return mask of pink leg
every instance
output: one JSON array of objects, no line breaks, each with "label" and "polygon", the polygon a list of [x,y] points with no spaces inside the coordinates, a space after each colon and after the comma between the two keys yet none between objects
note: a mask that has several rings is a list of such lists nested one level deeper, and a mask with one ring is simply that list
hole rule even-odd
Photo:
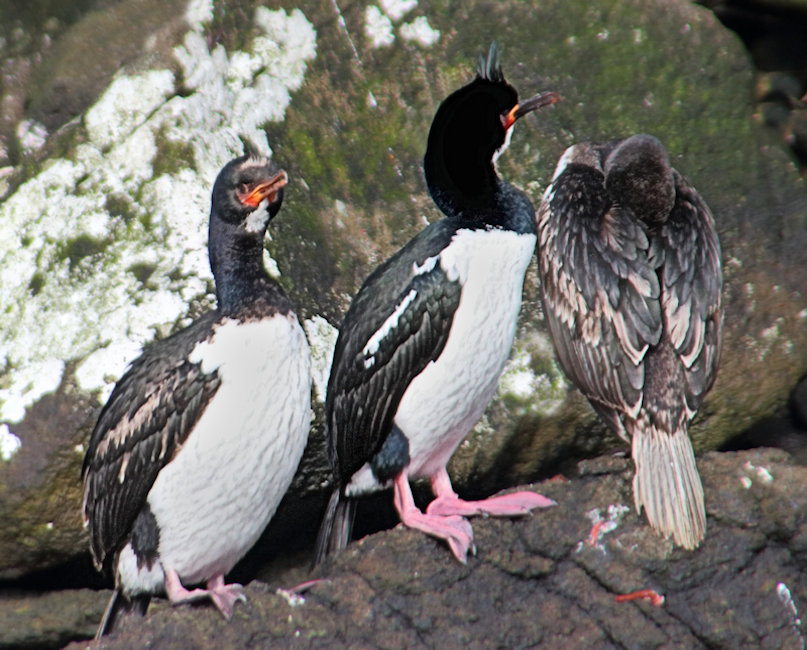
[{"label": "pink leg", "polygon": [[289,592],[296,594],[302,594],[321,582],[330,582],[329,578],[323,578],[319,579],[314,579],[307,581],[305,581],[295,586],[288,589]]},{"label": "pink leg", "polygon": [[535,508],[555,505],[554,501],[534,492],[526,491],[503,495],[477,501],[467,501],[460,499],[454,491],[446,469],[442,468],[431,477],[432,488],[436,498],[429,505],[426,510],[427,514],[443,516],[458,515],[464,517],[483,515],[509,517],[525,515]]},{"label": "pink leg", "polygon": [[223,575],[214,576],[207,583],[207,589],[200,589],[188,590],[184,588],[176,571],[172,570],[165,570],[165,590],[170,602],[174,605],[191,602],[209,597],[225,618],[229,621],[232,616],[234,605],[237,600],[245,601],[246,597],[243,593],[243,587],[238,583],[225,584]]},{"label": "pink leg", "polygon": [[468,521],[458,516],[436,516],[423,513],[416,507],[406,474],[402,472],[394,479],[394,503],[403,524],[409,527],[446,541],[455,557],[462,563],[466,563],[469,550],[475,553],[473,545],[473,531]]}]

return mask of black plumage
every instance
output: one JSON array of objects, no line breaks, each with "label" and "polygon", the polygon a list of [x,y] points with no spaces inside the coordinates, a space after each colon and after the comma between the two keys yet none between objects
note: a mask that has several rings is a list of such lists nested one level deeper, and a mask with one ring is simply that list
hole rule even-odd
[{"label": "black plumage", "polygon": [[632,445],[635,465],[634,494],[637,511],[644,507],[653,528],[688,549],[696,547],[705,535],[706,525],[703,495],[687,427],[715,379],[720,353],[722,319],[720,247],[712,214],[702,198],[683,176],[670,166],[664,146],[653,136],[639,135],[605,144],[577,144],[566,151],[537,213],[539,261],[544,309],[561,367],[610,427]]},{"label": "black plumage", "polygon": [[[446,218],[429,226],[368,276],[351,305],[340,328],[329,380],[326,407],[328,451],[334,474],[334,490],[320,530],[317,561],[348,543],[353,512],[352,495],[383,488],[393,481],[396,507],[404,523],[446,540],[462,562],[472,544],[472,529],[462,515],[485,513],[508,515],[520,514],[549,501],[533,493],[504,502],[489,500],[476,507],[457,499],[444,468],[446,461],[488,404],[512,342],[524,273],[534,250],[535,228],[532,206],[524,193],[498,178],[493,163],[494,156],[504,148],[508,131],[520,116],[559,99],[554,93],[545,93],[519,103],[517,93],[503,78],[495,45],[473,81],[448,97],[439,107],[431,127],[424,163],[425,178],[432,198]],[[489,361],[480,370],[463,357],[456,329],[480,319],[478,339],[468,339],[468,355],[487,346],[483,327],[492,327]],[[429,475],[437,498],[425,515],[414,506],[407,477]],[[505,277],[474,277],[468,266],[481,266],[499,258]],[[480,295],[479,284],[499,282],[502,295]],[[468,403],[450,386],[467,376]],[[415,403],[417,391],[424,391],[435,400]],[[442,421],[434,432],[423,430]]]},{"label": "black plumage", "polygon": [[[349,478],[381,450],[390,432],[397,407],[410,382],[432,361],[439,357],[446,343],[460,298],[461,286],[457,280],[450,280],[444,270],[436,264],[432,270],[413,276],[413,263],[421,267],[427,259],[435,257],[449,244],[457,225],[444,220],[429,227],[369,276],[354,299],[342,325],[335,349],[326,403],[330,457],[338,460],[339,476]],[[402,313],[396,325],[379,343],[377,350],[369,356],[365,351],[368,341],[382,326],[396,305],[401,305],[410,292],[416,292],[416,296]]]}]

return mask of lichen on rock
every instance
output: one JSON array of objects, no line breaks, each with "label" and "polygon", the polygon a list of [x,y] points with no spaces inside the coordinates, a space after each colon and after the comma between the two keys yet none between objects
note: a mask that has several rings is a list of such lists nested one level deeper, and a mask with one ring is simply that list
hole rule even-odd
[{"label": "lichen on rock", "polygon": [[181,93],[172,70],[163,69],[118,76],[83,118],[85,138],[68,157],[53,160],[0,204],[0,372],[0,420],[15,422],[23,419],[27,406],[62,383],[66,361],[77,361],[76,380],[81,391],[106,393],[141,347],[158,333],[165,334],[187,317],[188,301],[210,302],[210,276],[206,256],[206,227],[211,184],[219,168],[231,158],[242,153],[242,137],[267,153],[271,151],[262,128],[266,122],[282,120],[293,90],[302,84],[307,64],[316,54],[316,32],[301,10],[287,12],[258,7],[254,13],[255,34],[248,49],[229,52],[220,44],[210,50],[203,34],[204,22],[212,17],[211,2],[194,2],[187,12],[191,28],[175,52],[183,76]]}]

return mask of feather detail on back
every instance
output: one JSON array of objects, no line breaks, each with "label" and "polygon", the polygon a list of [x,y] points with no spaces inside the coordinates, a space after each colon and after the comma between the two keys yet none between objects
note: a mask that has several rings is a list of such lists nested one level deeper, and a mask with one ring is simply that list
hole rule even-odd
[{"label": "feather detail on back", "polygon": [[538,211],[539,255],[544,310],[561,367],[609,426],[632,445],[636,471],[634,494],[637,510],[644,508],[653,528],[687,549],[695,548],[705,535],[706,525],[702,488],[686,428],[715,380],[719,359],[722,322],[720,247],[711,211],[692,186],[670,164],[662,144],[651,136],[639,135],[617,141],[574,145],[565,152]]}]

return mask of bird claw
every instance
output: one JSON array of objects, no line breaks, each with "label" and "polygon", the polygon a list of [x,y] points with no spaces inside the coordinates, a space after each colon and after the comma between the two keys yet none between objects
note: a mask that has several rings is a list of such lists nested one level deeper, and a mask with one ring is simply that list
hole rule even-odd
[{"label": "bird claw", "polygon": [[455,558],[463,564],[467,564],[467,558],[469,551],[472,555],[476,555],[476,547],[473,541],[473,530],[470,523],[466,519],[456,516],[440,517],[447,522],[456,532],[443,537],[446,541]]},{"label": "bird claw", "polygon": [[208,590],[209,597],[228,622],[232,617],[235,603],[239,601],[246,602],[246,597],[243,591],[243,586],[236,583],[233,583],[214,587]]},{"label": "bird claw", "polygon": [[467,563],[467,556],[469,551],[474,555],[477,551],[473,541],[473,530],[471,524],[465,518],[458,516],[437,516],[423,513],[416,509],[407,512],[401,518],[404,525],[446,541],[455,557],[463,564]]}]

